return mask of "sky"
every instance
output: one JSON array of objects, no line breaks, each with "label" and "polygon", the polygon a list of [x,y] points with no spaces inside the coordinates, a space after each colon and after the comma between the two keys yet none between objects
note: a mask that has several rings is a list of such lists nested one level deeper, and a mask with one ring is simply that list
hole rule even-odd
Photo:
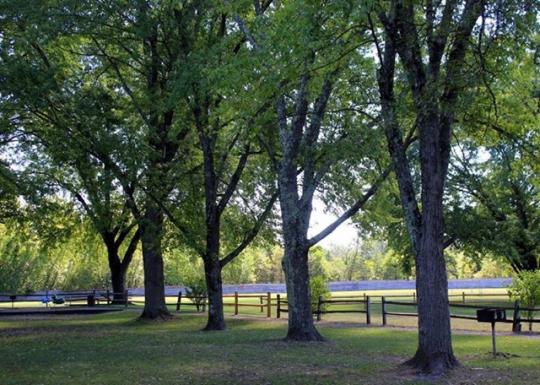
[{"label": "sky", "polygon": [[[331,234],[318,244],[328,249],[331,245],[342,246],[354,245],[357,237],[357,231],[350,220],[348,220],[342,224]],[[331,213],[324,213],[324,206],[323,202],[315,197],[313,204],[313,210],[310,223],[310,228],[308,233],[310,237],[316,234],[337,219],[337,216]]]}]

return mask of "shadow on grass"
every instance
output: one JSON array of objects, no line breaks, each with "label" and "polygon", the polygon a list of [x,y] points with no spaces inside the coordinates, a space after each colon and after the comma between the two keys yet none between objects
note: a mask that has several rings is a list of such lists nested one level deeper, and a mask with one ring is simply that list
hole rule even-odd
[{"label": "shadow on grass", "polygon": [[[405,384],[424,383],[398,366],[413,353],[416,346],[416,333],[377,327],[347,328],[333,328],[321,325],[320,331],[331,343],[292,343],[283,341],[286,331],[286,323],[252,321],[244,319],[227,318],[228,330],[215,332],[201,332],[206,320],[204,316],[181,314],[168,321],[160,322],[138,321],[139,312],[129,311],[121,314],[116,313],[75,319],[21,320],[18,327],[5,327],[0,320],[0,353],[3,385],[46,384],[86,384],[128,385],[149,384],[223,384],[227,385],[278,384]],[[488,350],[490,341],[482,336],[461,336],[455,340],[463,363],[491,369],[465,369],[439,383],[514,384],[533,384],[540,374],[536,359],[514,358],[492,362],[484,355],[478,356],[476,352]],[[507,351],[524,345],[518,340],[504,339],[501,346]],[[25,335],[9,335],[8,330],[23,330]],[[534,345],[527,345],[529,355],[533,355]]]}]

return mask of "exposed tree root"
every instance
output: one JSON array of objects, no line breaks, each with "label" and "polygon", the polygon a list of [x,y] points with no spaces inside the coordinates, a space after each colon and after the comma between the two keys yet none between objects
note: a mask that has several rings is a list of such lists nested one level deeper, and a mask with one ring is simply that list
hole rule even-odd
[{"label": "exposed tree root", "polygon": [[423,376],[436,377],[443,375],[460,366],[459,362],[452,353],[440,353],[426,354],[418,350],[414,357],[402,364],[403,365],[415,369],[419,375]]},{"label": "exposed tree root", "polygon": [[158,309],[152,310],[144,309],[140,316],[139,315],[139,320],[148,321],[164,321],[169,320],[173,318],[173,316],[168,310],[164,309]]}]

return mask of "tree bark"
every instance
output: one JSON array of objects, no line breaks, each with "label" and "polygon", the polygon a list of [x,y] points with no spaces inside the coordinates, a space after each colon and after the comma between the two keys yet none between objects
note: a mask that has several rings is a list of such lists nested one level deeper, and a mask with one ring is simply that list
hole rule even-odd
[{"label": "tree bark", "polygon": [[282,262],[285,278],[287,291],[288,313],[288,328],[287,335],[285,339],[291,341],[324,341],[324,339],[315,327],[311,307],[311,299],[309,281],[308,258],[308,250],[297,247],[285,247],[285,253]]},{"label": "tree bark", "polygon": [[163,263],[161,244],[161,237],[163,229],[163,214],[156,204],[149,200],[140,225],[144,272],[144,281],[145,303],[143,312],[139,318],[152,320],[159,319],[169,319],[171,315],[166,306],[165,299],[165,293]]},{"label": "tree bark", "polygon": [[280,201],[284,246],[284,255],[282,263],[286,283],[288,316],[288,330],[285,340],[292,341],[323,341],[324,339],[315,327],[311,307],[310,283],[308,262],[309,244],[307,236],[312,207],[311,200],[303,206],[298,203],[296,176],[296,166],[288,159],[283,159],[279,171]]},{"label": "tree bark", "polygon": [[418,345],[415,356],[406,363],[424,373],[439,375],[459,364],[454,355],[452,345],[446,264],[444,259],[443,240],[444,215],[442,202],[444,185],[444,177],[437,165],[438,161],[423,162],[422,187],[422,200],[423,206],[422,217],[421,236],[416,259],[416,284],[418,303],[418,326],[419,334]]},{"label": "tree bark", "polygon": [[125,277],[128,265],[121,262],[118,252],[119,247],[115,241],[115,237],[113,232],[105,232],[101,234],[107,249],[108,261],[111,277],[111,281],[113,293],[113,304],[124,304]]},{"label": "tree bark", "polygon": [[219,260],[215,261],[208,260],[204,262],[205,276],[208,294],[208,316],[207,323],[203,330],[208,331],[223,330],[226,328],[223,309],[223,293],[222,289],[221,264]]},{"label": "tree bark", "polygon": [[120,264],[110,267],[111,277],[111,281],[113,293],[113,297],[112,304],[125,304],[126,299],[124,297],[125,285],[126,269]]},{"label": "tree bark", "polygon": [[113,230],[113,231],[102,232],[102,237],[106,246],[108,255],[108,262],[111,275],[111,281],[113,292],[113,304],[125,304],[126,300],[124,296],[126,276],[127,272],[140,239],[140,230],[136,231],[131,238],[124,254],[124,257],[121,261],[119,254],[119,248],[124,242],[131,230],[132,226],[130,226],[119,232]]}]

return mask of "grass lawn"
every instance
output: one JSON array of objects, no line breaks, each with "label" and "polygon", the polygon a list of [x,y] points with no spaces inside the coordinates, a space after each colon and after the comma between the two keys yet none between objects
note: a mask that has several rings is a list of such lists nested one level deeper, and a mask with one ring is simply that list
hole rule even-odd
[{"label": "grass lawn", "polygon": [[[425,384],[427,380],[418,378],[398,365],[415,351],[416,332],[380,327],[338,327],[323,323],[319,325],[321,332],[330,342],[310,344],[294,344],[281,342],[286,330],[286,322],[277,320],[267,321],[228,318],[228,330],[223,332],[200,332],[205,320],[203,316],[188,314],[177,315],[172,321],[150,323],[137,321],[138,312],[128,311],[101,315],[60,317],[45,319],[0,319],[0,385],[71,384],[135,385],[150,384],[361,384]],[[489,335],[454,335],[455,353],[465,366],[449,377],[435,380],[435,384],[538,384],[540,377],[540,339],[533,337],[500,336],[497,340],[499,351],[518,356],[494,359],[489,356],[490,344]]]}]

